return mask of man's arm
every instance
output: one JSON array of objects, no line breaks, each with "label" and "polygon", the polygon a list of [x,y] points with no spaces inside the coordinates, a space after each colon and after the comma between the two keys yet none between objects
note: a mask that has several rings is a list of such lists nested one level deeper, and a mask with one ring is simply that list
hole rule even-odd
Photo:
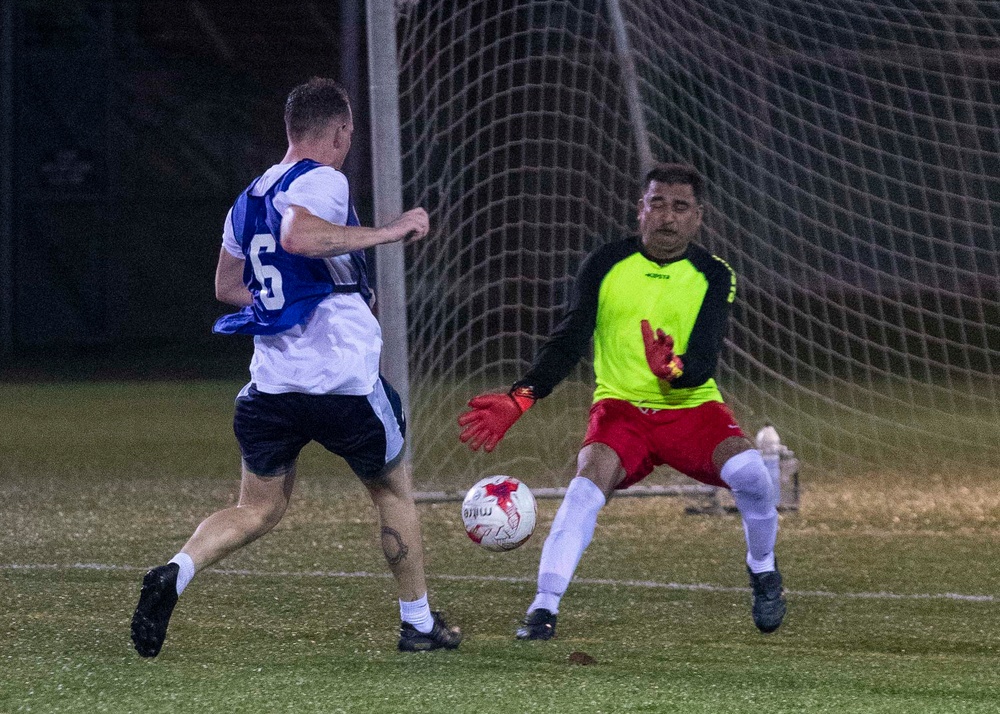
[{"label": "man's arm", "polygon": [[215,280],[215,293],[218,300],[225,303],[241,307],[252,305],[252,296],[243,281],[243,276],[245,260],[232,255],[223,247],[220,251]]},{"label": "man's arm", "polygon": [[482,448],[489,453],[496,447],[510,428],[537,400],[546,396],[565,378],[583,355],[590,343],[595,328],[599,287],[604,276],[617,259],[617,255],[606,250],[600,250],[586,259],[573,286],[568,307],[557,328],[541,348],[530,369],[523,378],[516,382],[508,393],[488,393],[477,396],[467,404],[471,408],[457,419],[461,427],[460,440],[474,450]]},{"label": "man's arm", "polygon": [[514,384],[514,389],[529,387],[534,398],[539,399],[548,395],[572,370],[588,350],[595,330],[600,284],[607,273],[619,258],[618,251],[599,250],[587,257],[582,265],[572,288],[568,305],[558,325],[540,348],[528,372]]},{"label": "man's arm", "polygon": [[686,353],[679,356],[683,364],[683,373],[671,381],[671,386],[676,389],[691,388],[699,386],[714,376],[726,333],[736,286],[734,271],[723,261],[712,256],[707,262],[709,286],[688,340]]},{"label": "man's arm", "polygon": [[280,242],[283,249],[287,252],[312,258],[333,257],[382,244],[405,240],[419,240],[429,233],[429,219],[424,208],[411,209],[387,225],[379,228],[337,225],[318,217],[302,206],[290,205],[282,214]]}]

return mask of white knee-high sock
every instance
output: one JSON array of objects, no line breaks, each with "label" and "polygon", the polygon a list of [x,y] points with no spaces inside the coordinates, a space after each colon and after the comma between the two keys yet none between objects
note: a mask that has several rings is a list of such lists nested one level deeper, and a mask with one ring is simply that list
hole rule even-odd
[{"label": "white knee-high sock", "polygon": [[600,509],[605,505],[606,499],[600,488],[587,478],[578,476],[571,481],[543,547],[539,568],[537,595],[527,612],[543,607],[557,614],[560,600],[565,592],[582,555],[592,539]]},{"label": "white knee-high sock", "polygon": [[775,570],[774,551],[778,527],[778,515],[776,507],[778,496],[777,484],[773,480],[759,451],[751,449],[734,456],[724,464],[720,477],[732,490],[734,499],[742,517],[748,550],[747,563],[753,573]]}]

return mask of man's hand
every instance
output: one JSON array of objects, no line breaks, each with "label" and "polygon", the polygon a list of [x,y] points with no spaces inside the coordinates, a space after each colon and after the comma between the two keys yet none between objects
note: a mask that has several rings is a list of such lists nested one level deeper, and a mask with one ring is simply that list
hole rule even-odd
[{"label": "man's hand", "polygon": [[668,381],[672,381],[682,375],[684,367],[682,359],[673,353],[674,342],[672,336],[666,334],[658,327],[655,334],[648,320],[641,320],[641,326],[647,362],[652,372],[659,378]]},{"label": "man's hand", "polygon": [[535,401],[530,394],[530,389],[521,388],[510,393],[489,393],[477,396],[470,400],[468,404],[471,410],[459,416],[458,423],[463,427],[459,439],[473,450],[481,448],[490,453],[505,435],[508,430]]},{"label": "man's hand", "polygon": [[429,216],[423,208],[416,208],[408,210],[385,228],[393,233],[394,240],[401,240],[405,242],[411,242],[419,240],[427,236],[429,232]]}]

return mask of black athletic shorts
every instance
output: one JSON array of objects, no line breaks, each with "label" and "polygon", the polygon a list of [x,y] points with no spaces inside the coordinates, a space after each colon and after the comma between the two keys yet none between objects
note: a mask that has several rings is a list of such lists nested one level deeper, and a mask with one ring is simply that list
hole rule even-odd
[{"label": "black athletic shorts", "polygon": [[259,476],[280,475],[293,463],[304,446],[314,440],[333,453],[345,459],[355,473],[365,481],[379,475],[387,464],[401,452],[405,435],[405,423],[399,396],[386,380],[380,376],[372,393],[366,396],[344,395],[316,395],[300,393],[269,394],[258,391],[252,384],[237,397],[235,407],[234,430],[246,468]]}]

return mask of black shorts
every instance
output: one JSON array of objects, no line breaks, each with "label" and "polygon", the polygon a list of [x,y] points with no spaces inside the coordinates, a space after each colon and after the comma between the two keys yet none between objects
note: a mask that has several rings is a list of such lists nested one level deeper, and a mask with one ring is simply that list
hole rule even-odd
[{"label": "black shorts", "polygon": [[260,476],[280,475],[293,464],[302,448],[313,439],[331,452],[345,459],[355,473],[363,480],[375,479],[401,451],[405,434],[405,423],[399,396],[388,382],[380,377],[372,393],[366,396],[344,395],[316,395],[300,393],[271,394],[260,392],[252,384],[236,398],[234,428],[246,469]]}]

